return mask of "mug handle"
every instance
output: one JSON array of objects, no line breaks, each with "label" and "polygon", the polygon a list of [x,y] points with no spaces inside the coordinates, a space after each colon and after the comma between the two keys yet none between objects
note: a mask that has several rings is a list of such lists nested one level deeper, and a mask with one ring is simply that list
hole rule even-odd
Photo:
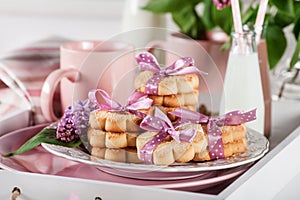
[{"label": "mug handle", "polygon": [[57,121],[58,119],[55,114],[53,110],[53,99],[55,91],[58,85],[63,78],[67,78],[72,82],[76,82],[79,78],[79,72],[77,69],[73,68],[70,68],[66,69],[58,69],[52,72],[46,79],[43,85],[41,93],[41,109],[44,116],[46,120],[50,122],[53,121]]}]

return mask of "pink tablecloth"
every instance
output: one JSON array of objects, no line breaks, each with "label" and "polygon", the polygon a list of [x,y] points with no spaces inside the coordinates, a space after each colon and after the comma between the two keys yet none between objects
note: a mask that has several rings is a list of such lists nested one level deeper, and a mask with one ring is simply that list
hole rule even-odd
[{"label": "pink tablecloth", "polygon": [[30,124],[31,111],[30,107],[28,103],[25,99],[20,98],[14,91],[9,88],[1,88],[0,91],[0,98],[1,96],[0,105],[0,136],[11,131],[25,127],[29,126]]},{"label": "pink tablecloth", "polygon": [[[39,124],[47,122],[41,111],[40,96],[44,81],[49,74],[60,67],[59,46],[68,40],[67,39],[54,37],[56,38],[48,38],[44,40],[38,41],[25,47],[22,47],[13,51],[0,55],[0,100],[2,103],[0,109],[1,118],[11,114],[15,110],[28,110],[28,106],[33,113],[32,119],[32,124]],[[54,106],[57,114],[60,115],[60,97],[59,90],[57,90],[54,99]],[[10,88],[10,90],[3,90],[3,88]],[[24,101],[21,104],[20,101]]]}]

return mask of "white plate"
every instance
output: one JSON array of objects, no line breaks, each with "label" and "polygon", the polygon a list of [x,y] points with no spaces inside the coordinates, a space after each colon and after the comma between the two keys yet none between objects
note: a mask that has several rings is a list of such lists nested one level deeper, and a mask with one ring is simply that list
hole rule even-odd
[{"label": "white plate", "polygon": [[79,148],[70,148],[54,145],[43,143],[42,145],[46,150],[55,155],[59,156],[75,161],[91,165],[95,165],[102,170],[113,174],[128,177],[142,179],[152,179],[158,177],[165,179],[169,177],[191,177],[196,174],[200,175],[201,174],[209,171],[225,169],[236,167],[250,163],[251,163],[261,158],[268,151],[269,147],[269,141],[263,135],[252,130],[248,130],[246,139],[247,143],[247,150],[245,153],[237,154],[226,159],[222,159],[204,162],[175,163],[174,165],[168,166],[159,166],[142,164],[126,163],[116,162],[93,157]]},{"label": "white plate", "polygon": [[[0,137],[0,168],[2,168],[10,171],[23,173],[29,172],[37,174],[44,174],[67,177],[86,179],[116,183],[154,187],[167,189],[171,189],[189,191],[199,191],[214,186],[222,184],[222,188],[226,187],[229,184],[237,177],[243,173],[249,168],[251,164],[245,165],[239,167],[221,170],[200,173],[198,172],[193,172],[196,174],[202,174],[198,176],[177,180],[145,180],[121,177],[120,175],[116,176],[99,170],[97,166],[72,161],[72,160],[53,155],[40,146],[39,146],[28,152],[21,155],[10,157],[3,157],[2,155],[16,150],[30,138],[31,138],[47,125],[44,124],[17,130]],[[125,171],[126,175],[130,175],[126,169]],[[154,177],[158,174],[150,173]],[[171,175],[171,172],[165,174]],[[184,175],[189,174],[187,171]],[[178,176],[181,174],[176,172]],[[102,170],[105,167],[101,167]]]}]

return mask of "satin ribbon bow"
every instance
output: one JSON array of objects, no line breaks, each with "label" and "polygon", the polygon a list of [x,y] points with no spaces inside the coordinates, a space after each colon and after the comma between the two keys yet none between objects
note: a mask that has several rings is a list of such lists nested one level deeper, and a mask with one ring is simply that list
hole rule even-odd
[{"label": "satin ribbon bow", "polygon": [[136,56],[136,60],[139,65],[140,72],[141,71],[149,71],[154,72],[154,75],[146,82],[145,89],[145,93],[148,94],[152,94],[157,95],[158,93],[158,85],[161,79],[167,76],[178,75],[190,74],[195,73],[200,75],[201,74],[208,74],[206,73],[201,71],[197,68],[194,65],[194,61],[191,57],[186,57],[179,59],[176,61],[170,66],[165,68],[161,68],[156,59],[151,53],[147,52],[142,52]]},{"label": "satin ribbon bow", "polygon": [[156,147],[169,135],[176,141],[179,142],[191,142],[195,136],[197,131],[193,129],[181,131],[176,131],[168,117],[159,109],[155,108],[154,112],[154,116],[147,115],[143,120],[140,125],[141,128],[150,131],[159,132],[154,137],[143,146],[139,153],[139,155],[140,159],[146,163],[151,164],[153,163],[153,153]]},{"label": "satin ribbon bow", "polygon": [[209,117],[200,113],[185,109],[181,108],[177,108],[176,110],[169,113],[176,116],[180,118],[180,123],[177,125],[180,126],[184,124],[184,123],[188,123],[207,124],[206,130],[207,132],[210,158],[215,159],[224,158],[224,148],[222,140],[222,134],[220,128],[222,126],[227,126],[227,125],[231,126],[240,125],[244,123],[252,121],[256,119],[256,109],[247,112],[237,111],[233,111],[219,117]]},{"label": "satin ribbon bow", "polygon": [[[147,115],[136,110],[144,109],[147,109],[151,107],[153,100],[147,97],[148,96],[141,92],[135,92],[130,95],[125,106],[123,106],[119,103],[111,98],[107,93],[107,92],[101,89],[94,89],[89,92],[88,97],[92,103],[93,102],[100,110],[113,111],[127,111],[138,116],[138,117],[143,118]],[[99,93],[103,99],[105,103],[99,103],[96,97],[97,92],[98,93]]]}]

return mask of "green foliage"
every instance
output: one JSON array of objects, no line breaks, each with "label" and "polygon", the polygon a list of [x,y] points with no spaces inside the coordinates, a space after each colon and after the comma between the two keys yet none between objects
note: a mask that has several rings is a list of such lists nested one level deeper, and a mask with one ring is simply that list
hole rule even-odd
[{"label": "green foliage", "polygon": [[[150,0],[146,6],[142,8],[155,13],[170,13],[174,21],[178,26],[182,33],[194,39],[205,39],[207,32],[216,28],[219,28],[229,35],[233,30],[233,24],[231,8],[227,7],[220,11],[216,9],[216,7],[211,0]],[[282,29],[292,25],[293,30],[293,34],[297,42],[292,59],[289,67],[293,67],[299,59],[300,45],[299,33],[300,27],[300,1],[296,0],[269,0],[268,12],[265,18],[263,38],[266,38],[269,63],[271,69],[275,67],[283,55],[287,47],[286,40],[287,42],[286,36]],[[257,1],[251,1],[249,6],[243,10],[242,17],[242,22],[249,25],[251,27],[254,25],[259,5],[258,6]],[[203,6],[203,12],[198,13],[196,7],[200,5]],[[244,2],[240,1],[241,9]],[[224,46],[229,47],[228,42]]]},{"label": "green foliage", "polygon": [[272,26],[271,24],[267,26],[265,35],[267,44],[267,48],[268,56],[273,58],[271,59],[269,59],[269,64],[272,69],[277,63],[280,59],[283,54],[287,44],[285,36],[283,31],[279,26],[273,25]]},{"label": "green foliage", "polygon": [[79,139],[75,141],[69,142],[68,143],[60,141],[56,139],[56,129],[49,128],[45,128],[33,137],[26,142],[14,152],[11,152],[4,155],[6,157],[17,155],[27,152],[33,149],[42,143],[47,143],[52,144],[69,147],[76,147],[80,145],[81,144],[81,140]]},{"label": "green foliage", "polygon": [[175,12],[172,13],[172,17],[175,23],[179,25],[180,26],[182,31],[187,35],[188,35],[193,38],[201,38],[204,36],[201,34],[205,33],[204,26],[204,24],[201,18],[199,18],[195,9],[192,5],[187,5],[180,8],[179,11]]},{"label": "green foliage", "polygon": [[290,68],[294,68],[292,67],[299,61],[300,47],[300,34],[298,34],[297,41],[294,53],[291,59],[290,66]]}]

